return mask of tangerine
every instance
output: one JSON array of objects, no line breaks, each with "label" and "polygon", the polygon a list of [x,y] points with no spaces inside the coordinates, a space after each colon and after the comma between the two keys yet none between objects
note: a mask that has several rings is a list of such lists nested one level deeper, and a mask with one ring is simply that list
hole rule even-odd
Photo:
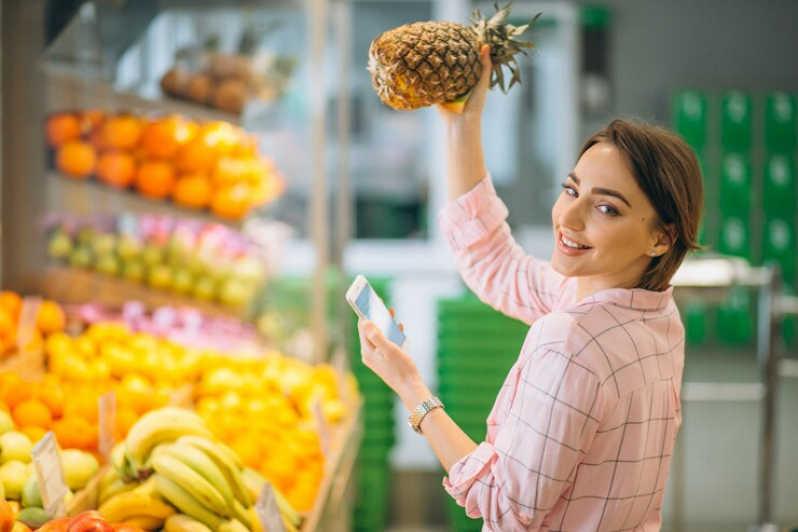
[{"label": "tangerine", "polygon": [[87,142],[76,140],[71,140],[62,145],[58,150],[56,154],[56,168],[61,172],[69,176],[77,178],[86,178],[94,172],[97,158],[95,149]]},{"label": "tangerine", "polygon": [[29,426],[25,426],[19,429],[18,430],[27,436],[31,442],[35,444],[41,440],[45,435],[48,430],[40,426],[34,425]]},{"label": "tangerine", "polygon": [[136,175],[136,164],[134,159],[128,152],[122,151],[107,151],[100,156],[97,166],[97,175],[98,179],[114,187],[123,189],[127,188],[134,182]]},{"label": "tangerine", "polygon": [[100,109],[87,109],[79,112],[79,117],[83,131],[90,132],[96,131],[105,118],[106,112]]},{"label": "tangerine", "polygon": [[103,148],[127,150],[133,149],[140,141],[142,134],[142,125],[140,120],[136,117],[132,115],[117,115],[109,118],[102,124],[98,131],[99,135],[98,141]]},{"label": "tangerine", "polygon": [[228,156],[233,154],[241,142],[244,136],[242,131],[227,122],[221,121],[214,121],[206,124],[201,127],[200,134],[207,144],[213,147],[220,156]]},{"label": "tangerine", "polygon": [[56,113],[47,118],[45,129],[45,135],[47,144],[52,147],[57,148],[70,141],[77,140],[81,137],[82,130],[80,121],[73,113]]},{"label": "tangerine", "polygon": [[141,140],[141,147],[146,157],[167,159],[172,158],[182,146],[186,145],[192,138],[196,126],[191,126],[189,122],[179,116],[173,115],[150,123],[144,129]]},{"label": "tangerine", "polygon": [[12,411],[19,404],[31,398],[31,389],[30,384],[26,382],[17,375],[13,373],[4,373],[1,381],[0,379],[0,400],[4,402]]},{"label": "tangerine", "polygon": [[175,162],[177,169],[181,172],[189,173],[200,172],[210,172],[215,165],[219,157],[218,153],[214,146],[208,142],[206,136],[201,134],[181,148],[177,153],[175,157]]},{"label": "tangerine", "polygon": [[45,404],[52,414],[53,418],[57,418],[63,415],[64,405],[66,399],[63,391],[57,383],[51,383],[38,386],[33,390],[33,397]]},{"label": "tangerine", "polygon": [[215,192],[211,201],[211,211],[216,215],[220,217],[235,220],[243,218],[251,206],[250,187],[244,183],[238,183],[233,185],[228,185],[221,187]]},{"label": "tangerine", "polygon": [[4,353],[11,350],[15,347],[17,340],[17,323],[7,310],[0,308],[0,353]]},{"label": "tangerine", "polygon": [[135,185],[137,189],[142,195],[155,199],[162,199],[171,195],[175,185],[175,173],[171,163],[155,160],[147,160],[140,165],[136,175]]},{"label": "tangerine", "polygon": [[86,420],[79,416],[73,415],[66,415],[53,423],[52,430],[61,448],[68,449],[72,448],[89,450],[97,446],[96,434],[96,430],[94,426]]},{"label": "tangerine", "polygon": [[192,208],[205,208],[210,202],[213,190],[210,180],[204,174],[185,174],[178,179],[173,192],[173,198],[176,204]]},{"label": "tangerine", "polygon": [[42,334],[47,335],[57,332],[63,331],[66,325],[66,316],[62,307],[54,301],[45,299],[41,302],[36,319],[36,326]]},{"label": "tangerine", "polygon": [[0,291],[0,307],[5,308],[16,322],[19,318],[23,301],[21,296],[15,292],[8,290]]}]

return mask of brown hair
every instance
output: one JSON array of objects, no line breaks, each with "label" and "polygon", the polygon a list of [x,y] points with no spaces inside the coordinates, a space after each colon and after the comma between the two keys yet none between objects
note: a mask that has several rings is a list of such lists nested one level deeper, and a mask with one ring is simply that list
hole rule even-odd
[{"label": "brown hair", "polygon": [[586,141],[580,152],[580,157],[591,147],[600,142],[610,143],[624,153],[636,182],[648,198],[657,213],[659,226],[671,235],[672,245],[668,252],[652,260],[636,287],[658,291],[666,290],[671,279],[690,250],[702,249],[697,239],[704,203],[703,180],[697,158],[689,146],[677,135],[663,128],[647,124],[639,124],[624,120],[615,120]]}]

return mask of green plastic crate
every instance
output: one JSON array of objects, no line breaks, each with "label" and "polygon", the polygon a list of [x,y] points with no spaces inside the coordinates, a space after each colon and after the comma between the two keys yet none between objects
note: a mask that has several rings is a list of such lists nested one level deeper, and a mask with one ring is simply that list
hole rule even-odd
[{"label": "green plastic crate", "polygon": [[722,158],[720,173],[720,202],[721,212],[726,215],[746,215],[751,212],[752,179],[751,160],[746,154],[736,153],[725,153]]},{"label": "green plastic crate", "polygon": [[672,98],[671,104],[673,129],[684,138],[689,145],[696,149],[704,147],[707,142],[707,119],[708,99],[705,93],[695,90],[683,90],[675,94]]},{"label": "green plastic crate", "polygon": [[750,149],[752,138],[752,126],[753,106],[751,94],[738,90],[729,90],[723,96],[721,102],[721,145],[724,150],[733,151],[746,151]]},{"label": "green plastic crate", "polygon": [[796,181],[795,168],[791,156],[780,154],[772,154],[766,159],[763,174],[763,210],[771,215],[792,216],[796,211]]},{"label": "green plastic crate", "polygon": [[775,92],[767,95],[765,106],[764,129],[766,146],[769,150],[782,153],[793,152],[796,147],[796,100],[793,95],[785,92]]}]

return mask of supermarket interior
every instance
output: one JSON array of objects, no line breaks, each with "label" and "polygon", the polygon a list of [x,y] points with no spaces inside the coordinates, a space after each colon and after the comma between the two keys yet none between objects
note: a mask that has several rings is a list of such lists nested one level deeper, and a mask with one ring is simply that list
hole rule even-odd
[{"label": "supermarket interior", "polygon": [[[3,0],[0,6],[0,354],[0,532],[322,532],[468,532],[482,530],[729,532],[798,532],[798,73],[795,0],[513,0],[507,4],[473,0]],[[698,243],[661,291],[671,312],[634,306],[635,295],[652,297],[650,285],[617,283],[586,293],[593,271],[636,252],[600,254],[601,231],[622,226],[591,209],[580,231],[561,209],[574,213],[583,198],[627,199],[602,185],[580,196],[574,188],[591,180],[585,141],[617,118],[664,127],[684,140],[704,188]],[[370,282],[374,315],[382,298],[402,327],[403,349],[375,350],[392,372],[408,353],[418,378],[443,405],[406,399],[400,381],[384,377],[362,342],[347,291],[360,274]],[[613,371],[603,382],[581,352],[564,354],[565,370],[539,346],[557,315],[570,315],[592,339],[584,345]],[[492,185],[453,195],[453,168],[468,168],[479,148],[451,134],[476,124]],[[643,190],[640,167],[630,154],[621,173],[658,217],[665,209],[650,190],[693,201],[671,183]],[[574,315],[589,314],[584,293],[629,336],[603,343]],[[478,121],[482,43],[509,89],[491,86]],[[563,395],[595,381],[619,396],[580,404]],[[669,420],[660,436],[652,393],[667,382]],[[619,384],[626,360],[643,374],[643,387],[623,395]],[[626,314],[612,314],[600,298],[632,293]],[[641,420],[612,425],[626,403],[645,414]],[[647,381],[647,345],[652,344],[660,377]],[[534,390],[547,396],[536,413],[521,410]],[[647,252],[633,262],[654,269],[662,257]],[[623,434],[609,453],[605,437],[622,425]],[[574,366],[591,373],[588,380],[571,382]],[[634,320],[640,344],[616,315]],[[625,148],[603,138],[598,144],[623,155]],[[577,333],[556,339],[560,346],[577,345]],[[639,460],[623,457],[634,444],[642,448]],[[655,337],[665,318],[667,346]],[[636,227],[620,245],[633,250]]]}]

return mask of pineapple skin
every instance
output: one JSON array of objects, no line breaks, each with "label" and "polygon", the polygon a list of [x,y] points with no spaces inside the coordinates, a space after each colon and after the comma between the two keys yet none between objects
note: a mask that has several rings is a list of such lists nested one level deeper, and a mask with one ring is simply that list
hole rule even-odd
[{"label": "pineapple skin", "polygon": [[479,79],[482,68],[479,52],[481,43],[471,28],[461,24],[449,22],[418,22],[389,30],[373,40],[370,47],[368,69],[371,74],[373,87],[385,104],[397,110],[411,110],[452,101],[469,92]]}]

